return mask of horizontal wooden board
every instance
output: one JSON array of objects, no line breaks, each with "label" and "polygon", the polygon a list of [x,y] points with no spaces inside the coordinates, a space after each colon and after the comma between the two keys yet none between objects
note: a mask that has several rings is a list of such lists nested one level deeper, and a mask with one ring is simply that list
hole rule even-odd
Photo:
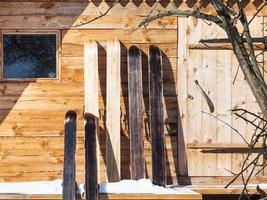
[{"label": "horizontal wooden board", "polygon": [[[63,43],[62,46],[62,56],[65,57],[83,57],[83,46],[82,44],[70,43]],[[177,46],[174,42],[173,44],[167,43],[161,43],[157,44],[157,45],[160,50],[169,57],[177,57]],[[136,46],[140,49],[147,55],[149,47],[150,44],[137,44]],[[101,45],[102,43],[104,49],[102,49],[99,51],[99,55],[100,57],[104,57],[106,53],[105,52],[105,48],[106,44],[105,42],[101,42]],[[124,43],[126,49],[125,48],[123,53],[126,54],[125,50],[134,44],[128,43]]]},{"label": "horizontal wooden board", "polygon": [[110,30],[110,31],[99,29],[100,30],[93,29],[89,29],[91,30],[63,30],[62,32],[63,38],[62,43],[70,43],[83,44],[90,41],[91,40],[102,41],[106,41],[114,38],[115,35],[122,43],[134,43],[132,44],[139,43],[156,43],[154,44],[163,43],[175,43],[177,40],[177,30],[166,30],[166,34],[162,34],[163,32],[162,30],[152,29],[142,30],[138,30],[130,34],[129,35],[129,31],[125,30]]},{"label": "horizontal wooden board", "polygon": [[[9,2],[0,2],[0,15],[60,15],[58,16],[67,15],[90,15],[97,16],[101,11],[102,13],[108,9],[111,2],[101,1],[97,2],[100,4],[98,6],[91,2],[87,1],[81,2],[76,1],[67,2],[62,1],[58,2],[52,1],[47,2],[43,1],[38,2],[30,1],[25,1],[20,3],[8,1]],[[126,6],[119,3],[114,6],[107,16],[143,16],[150,12],[151,7],[144,2],[140,2],[140,6],[136,6],[134,2],[129,1]],[[157,9],[163,9],[163,7],[159,4]],[[171,6],[169,3],[169,7]]]},{"label": "horizontal wooden board", "polygon": [[[87,29],[91,28],[112,29],[116,29],[127,30],[129,32],[143,20],[143,17],[134,16],[130,17],[112,16],[107,17],[103,17],[94,22],[88,23],[82,26],[76,26],[92,20],[99,15],[89,15],[75,16],[77,15],[72,16],[66,15],[67,16],[51,15],[16,15],[8,16],[10,15],[3,16],[3,14],[0,18],[0,23],[1,29],[41,29],[45,30],[50,29]],[[165,19],[160,20],[160,22],[156,21],[149,23],[148,28],[159,29],[159,30],[163,28],[176,30],[176,17],[170,17]],[[16,21],[16,24],[12,23],[12,22]]]},{"label": "horizontal wooden board", "polygon": [[[67,111],[73,109],[77,112],[78,117],[77,126],[77,177],[78,181],[84,180],[84,141],[83,118],[84,96],[84,66],[83,47],[84,43],[94,40],[99,43],[99,76],[100,80],[98,89],[99,97],[99,108],[100,116],[99,123],[101,145],[100,150],[101,155],[100,159],[101,181],[105,181],[106,174],[105,145],[105,120],[106,72],[106,42],[116,36],[121,41],[122,53],[121,60],[122,70],[121,85],[122,89],[120,101],[121,121],[121,154],[122,162],[121,173],[123,178],[129,178],[129,157],[128,120],[127,76],[123,75],[127,73],[127,50],[131,45],[135,45],[143,51],[144,66],[146,66],[148,50],[149,45],[153,43],[157,44],[164,54],[164,68],[163,72],[164,84],[164,132],[166,136],[166,148],[168,171],[168,177],[175,176],[176,150],[177,146],[175,141],[177,118],[177,94],[176,89],[177,75],[177,21],[176,17],[165,18],[151,23],[147,28],[130,33],[130,29],[143,19],[155,3],[151,1],[141,2],[125,2],[125,4],[118,4],[104,17],[97,21],[76,29],[73,25],[92,19],[108,8],[111,2],[106,1],[99,3],[94,2],[62,1],[19,1],[0,1],[0,26],[2,30],[15,29],[62,29],[60,78],[56,80],[37,80],[30,82],[0,82],[0,181],[52,180],[58,178],[62,178],[64,116]],[[144,121],[144,127],[146,127],[145,144],[145,156],[147,164],[147,174],[151,176],[151,147],[149,143],[148,122]],[[160,3],[156,6],[156,10],[163,10],[171,6],[170,1],[165,4]],[[144,109],[148,108],[148,88],[144,88]],[[143,68],[144,80],[143,86],[147,85],[147,69]],[[143,112],[146,121],[149,117],[148,112]],[[68,30],[69,27],[76,30]]]}]

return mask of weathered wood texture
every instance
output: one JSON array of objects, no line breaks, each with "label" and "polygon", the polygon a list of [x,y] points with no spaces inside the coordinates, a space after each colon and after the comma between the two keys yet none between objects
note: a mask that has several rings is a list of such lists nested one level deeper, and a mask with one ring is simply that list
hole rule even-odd
[{"label": "weathered wood texture", "polygon": [[92,114],[85,113],[85,118],[85,191],[86,199],[91,200],[97,200],[98,198],[98,179],[97,174],[98,176],[97,147],[97,143],[96,145],[97,140],[98,120],[98,118]]},{"label": "weathered wood texture", "polygon": [[[123,5],[119,4],[106,16],[97,23],[96,22],[81,29],[70,30],[63,28],[57,19],[61,19],[63,23],[73,23],[80,15],[86,19],[85,15],[96,16],[107,8],[107,3],[103,2],[96,5],[92,2],[46,2],[29,1],[25,2],[0,2],[0,29],[51,29],[60,30],[61,36],[61,56],[60,79],[55,81],[15,82],[0,82],[0,181],[19,181],[50,180],[62,178],[64,156],[64,115],[69,110],[76,110],[77,116],[76,178],[78,182],[84,181],[84,119],[83,115],[85,98],[84,94],[87,90],[84,85],[84,71],[87,64],[84,55],[84,45],[95,41],[99,42],[98,47],[98,71],[90,64],[89,68],[99,75],[97,86],[99,98],[98,102],[99,116],[99,132],[100,152],[99,157],[100,181],[105,182],[107,177],[106,168],[107,163],[106,146],[106,140],[105,111],[107,104],[106,98],[107,94],[107,41],[116,38],[121,41],[121,68],[120,116],[117,123],[120,123],[121,161],[121,179],[130,179],[130,150],[128,116],[128,98],[127,51],[131,45],[135,45],[144,53],[143,76],[143,92],[144,96],[142,106],[147,112],[149,103],[148,92],[147,58],[149,46],[153,43],[157,45],[163,53],[163,86],[164,96],[163,101],[164,129],[166,145],[166,172],[169,183],[175,182],[177,154],[176,150],[177,104],[176,88],[177,76],[177,21],[176,17],[160,20],[148,26],[146,30],[142,29],[130,34],[127,28],[137,23],[147,13],[151,10],[151,5],[146,2],[141,2],[136,5],[134,1]],[[144,111],[144,152],[147,178],[152,176],[151,162],[151,147],[148,130],[148,113]],[[157,8],[161,10],[166,6],[159,4]],[[97,98],[95,93],[91,98]]]},{"label": "weathered wood texture", "polygon": [[143,109],[142,104],[143,96],[142,73],[142,62],[141,51],[137,47],[133,46],[129,48],[128,59],[128,76],[129,110],[129,123],[130,145],[130,149],[131,179],[138,180],[144,178],[145,174],[144,151],[144,146],[143,113]]},{"label": "weathered wood texture", "polygon": [[107,172],[107,181],[112,182],[120,181],[121,177],[121,149],[120,134],[121,136],[120,127],[120,114],[121,116],[120,108],[121,78],[120,74],[121,66],[121,51],[120,42],[117,40],[108,41],[107,48],[107,78],[106,82],[107,84],[106,88],[107,92],[106,101],[107,105],[106,106],[106,156],[107,164],[106,162]]},{"label": "weathered wood texture", "polygon": [[64,159],[63,180],[63,199],[66,200],[74,200],[76,195],[76,167],[75,169],[76,163],[75,157],[76,151],[76,125],[77,115],[75,111],[68,111],[66,114],[65,119],[64,148]]},{"label": "weathered wood texture", "polygon": [[157,46],[151,45],[149,48],[149,68],[148,72],[149,80],[149,100],[150,122],[150,126],[152,145],[152,173],[153,181],[155,184],[164,186],[166,184],[165,179],[166,179],[165,175],[165,149],[164,136],[163,101],[163,85],[162,62],[162,56],[160,51]]},{"label": "weathered wood texture", "polygon": [[[183,167],[179,170],[181,174],[188,174],[191,176],[229,176],[233,175],[227,169],[235,173],[239,171],[244,158],[247,151],[238,147],[244,143],[241,138],[225,124],[203,112],[210,112],[207,104],[194,80],[197,80],[199,84],[209,96],[215,106],[215,110],[212,114],[234,127],[249,141],[254,129],[240,119],[233,117],[229,111],[234,108],[242,108],[250,110],[256,113],[260,112],[258,106],[250,90],[242,73],[238,68],[238,64],[235,56],[230,49],[224,48],[226,40],[217,41],[217,43],[212,43],[211,48],[208,42],[206,48],[201,50],[192,47],[200,45],[199,40],[204,40],[220,38],[221,39],[226,38],[226,34],[217,26],[204,23],[200,20],[192,19],[179,19],[178,25],[179,29],[179,36],[178,41],[182,41],[183,45],[179,44],[178,52],[179,58],[179,65],[178,76],[180,116],[183,132],[179,132],[178,143],[184,144],[188,147],[196,145],[200,148],[187,148],[186,152],[178,147],[178,155],[187,155],[187,161],[179,156],[179,162]],[[263,34],[261,28],[252,28],[252,34],[254,38],[260,38]],[[252,22],[251,27],[262,27],[263,18],[259,17]],[[213,44],[222,48],[218,51],[214,50]],[[205,149],[208,145],[212,145],[212,149]],[[222,151],[222,146],[226,147]],[[227,148],[227,144],[231,149]],[[258,48],[257,52],[260,52]],[[258,59],[264,59],[259,57]]]}]

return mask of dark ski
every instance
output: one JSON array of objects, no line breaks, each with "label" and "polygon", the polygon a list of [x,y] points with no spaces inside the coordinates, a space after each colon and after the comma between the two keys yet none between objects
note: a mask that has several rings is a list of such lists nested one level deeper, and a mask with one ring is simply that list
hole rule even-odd
[{"label": "dark ski", "polygon": [[152,140],[152,169],[153,183],[163,186],[165,185],[165,155],[164,136],[163,101],[163,84],[162,61],[162,55],[160,49],[154,45],[151,45],[149,49],[149,74],[148,72],[149,78],[149,97],[150,119],[150,128]]},{"label": "dark ski", "polygon": [[76,191],[75,172],[75,161],[76,141],[76,122],[77,116],[75,111],[68,111],[65,116],[64,139],[64,158],[63,179],[63,200],[74,200],[76,195]]},{"label": "dark ski", "polygon": [[143,96],[142,77],[142,71],[141,52],[137,47],[133,46],[129,48],[128,57],[128,82],[129,104],[129,120],[130,142],[130,150],[131,160],[130,158],[131,166],[131,175],[132,179],[136,180],[144,178],[145,172],[144,156],[143,121],[142,97]]},{"label": "dark ski", "polygon": [[98,122],[98,118],[91,114],[86,113],[84,119],[85,117],[85,188],[86,200],[97,200],[98,198],[98,182],[97,184],[98,179],[97,174],[98,174],[97,167],[97,152],[96,148],[97,148],[96,142],[97,140]]}]

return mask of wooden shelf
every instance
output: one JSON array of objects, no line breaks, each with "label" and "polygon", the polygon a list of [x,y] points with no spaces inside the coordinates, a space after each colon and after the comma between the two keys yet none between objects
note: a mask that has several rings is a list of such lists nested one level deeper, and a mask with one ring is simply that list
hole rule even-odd
[{"label": "wooden shelf", "polygon": [[[187,146],[188,149],[249,149],[247,145],[246,144],[238,143],[234,144],[218,143],[189,143]],[[253,148],[255,149],[259,149],[262,147],[259,145],[257,145]]]},{"label": "wooden shelf", "polygon": [[[186,188],[188,188],[203,195],[209,195],[232,194],[237,194],[237,195],[241,193],[243,189],[243,185],[235,185],[228,187],[230,188],[225,188],[225,185],[193,185],[191,186],[186,186]],[[256,185],[253,187],[248,187],[248,193],[251,194],[252,194],[256,193]],[[267,189],[262,189],[266,192],[267,190]]]},{"label": "wooden shelf", "polygon": [[[199,194],[179,194],[175,195],[157,194],[107,194],[109,195],[100,194],[99,196],[99,200],[149,200],[153,199],[158,200],[201,200],[203,195]],[[13,194],[0,194],[0,200],[20,200],[24,199],[24,200],[28,199],[33,200],[59,200],[63,199],[61,195],[33,195]],[[79,197],[75,198],[80,200],[85,198],[83,198]]]}]

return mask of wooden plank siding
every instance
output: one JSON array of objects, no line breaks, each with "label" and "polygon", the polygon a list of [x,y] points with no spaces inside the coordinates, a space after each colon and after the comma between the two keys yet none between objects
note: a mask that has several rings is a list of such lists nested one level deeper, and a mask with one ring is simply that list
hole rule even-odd
[{"label": "wooden plank siding", "polygon": [[[116,122],[120,130],[120,150],[119,173],[121,179],[130,179],[130,149],[128,117],[129,113],[128,104],[127,52],[132,45],[137,46],[142,52],[143,115],[145,171],[147,179],[152,177],[152,166],[151,143],[149,124],[148,52],[150,44],[156,45],[162,51],[163,83],[163,110],[166,163],[166,172],[167,184],[177,183],[177,175],[186,176],[192,176],[192,182],[197,179],[201,182],[207,182],[216,179],[216,183],[226,179],[220,178],[231,175],[225,168],[237,172],[243,159],[241,152],[227,153],[214,153],[213,149],[204,152],[200,147],[231,145],[243,146],[240,138],[227,127],[201,111],[209,111],[207,104],[204,99],[194,81],[197,80],[210,97],[215,107],[214,115],[233,125],[244,134],[245,138],[250,138],[252,129],[239,120],[235,120],[227,110],[234,108],[248,108],[258,112],[258,108],[240,71],[236,77],[237,62],[228,44],[213,44],[210,48],[199,43],[200,39],[223,38],[227,36],[217,27],[211,26],[200,20],[171,17],[165,18],[152,22],[146,27],[131,33],[132,28],[136,26],[151,10],[155,5],[155,1],[132,1],[116,4],[110,12],[102,18],[83,26],[76,26],[99,15],[108,9],[110,1],[90,1],[85,0],[73,1],[50,0],[46,1],[30,0],[0,1],[0,32],[20,30],[34,31],[57,30],[61,33],[60,50],[60,78],[56,80],[37,80],[30,82],[10,82],[0,81],[0,181],[25,181],[50,180],[62,178],[62,170],[64,158],[64,115],[69,110],[75,110],[77,114],[77,127],[76,176],[78,182],[84,182],[84,104],[85,100],[84,73],[86,62],[84,55],[84,45],[93,41],[97,42],[98,48],[98,68],[93,73],[98,73],[99,79],[94,81],[95,91],[99,97],[97,101],[98,108],[94,107],[94,113],[99,119],[99,130],[98,134],[99,146],[99,182],[107,182],[107,175],[108,155],[106,146],[107,88],[107,66],[108,42],[116,38],[121,42],[120,63],[120,95],[116,97],[120,108],[120,116]],[[253,37],[263,37],[261,29],[264,18],[258,16],[253,25],[253,33]],[[171,2],[161,1],[156,5],[155,12],[162,11],[171,7]],[[249,3],[246,8],[250,13],[254,13],[256,7]],[[180,8],[186,7],[186,2],[182,2]],[[197,144],[199,148],[189,148]],[[263,47],[261,43],[257,50]],[[267,12],[263,10],[260,15]],[[0,42],[2,50],[2,39]]]},{"label": "wooden plank siding", "polygon": [[[107,163],[106,154],[106,128],[105,128],[107,85],[107,41],[116,38],[121,41],[121,69],[120,116],[121,152],[120,171],[122,179],[130,178],[130,146],[128,130],[128,91],[127,68],[127,51],[131,45],[135,45],[142,51],[144,64],[143,71],[143,90],[144,98],[142,104],[143,110],[148,110],[149,103],[147,81],[147,60],[149,45],[154,44],[159,47],[163,54],[163,77],[164,105],[163,109],[164,121],[164,129],[166,145],[166,171],[168,183],[176,182],[177,158],[176,144],[177,116],[177,93],[176,89],[177,77],[177,18],[173,17],[160,20],[152,23],[145,29],[141,29],[129,34],[129,29],[142,20],[144,15],[150,11],[151,5],[143,2],[136,6],[132,1],[125,5],[117,4],[109,14],[97,22],[79,28],[70,27],[76,22],[94,17],[109,6],[105,1],[97,5],[91,2],[40,2],[34,1],[0,2],[0,31],[21,29],[19,30],[59,30],[61,34],[60,71],[60,80],[38,80],[31,82],[0,82],[0,181],[24,181],[51,180],[62,178],[64,137],[64,115],[69,110],[75,110],[77,114],[76,176],[78,182],[84,182],[84,101],[84,67],[85,63],[84,52],[84,45],[93,41],[98,41],[98,71],[99,79],[97,84],[99,117],[99,164],[99,182],[105,182],[107,177],[106,168]],[[151,177],[152,172],[151,147],[148,129],[148,112],[144,112],[144,153],[146,168],[146,177]],[[170,2],[167,6],[158,4],[158,9],[162,10],[171,6]]]},{"label": "wooden plank siding", "polygon": [[[231,49],[223,48],[219,48],[215,50],[213,45],[207,45],[206,48],[201,50],[196,47],[202,44],[198,41],[207,39],[226,38],[226,34],[218,27],[214,25],[210,25],[200,20],[193,19],[179,20],[178,29],[180,24],[183,28],[179,30],[178,41],[182,40],[186,34],[185,41],[186,49],[182,46],[178,46],[179,59],[178,78],[180,108],[181,110],[180,114],[182,122],[183,130],[180,143],[187,144],[187,159],[188,163],[182,159],[178,161],[184,165],[188,164],[188,176],[205,177],[229,176],[233,175],[228,170],[237,173],[246,155],[246,149],[240,150],[238,146],[245,144],[241,137],[233,131],[225,124],[206,113],[209,113],[231,125],[239,131],[249,141],[254,129],[243,121],[232,116],[230,110],[234,108],[244,108],[256,113],[259,113],[259,108],[248,86],[241,70],[238,70],[238,63]],[[198,88],[193,81],[198,80],[200,85],[208,95],[212,101],[215,107],[215,111],[210,113],[208,105]],[[256,38],[262,37],[263,33],[261,28],[255,29],[252,28],[251,35]],[[257,17],[250,27],[262,27],[263,17]],[[214,45],[223,47],[224,43],[217,42]],[[224,151],[219,150],[222,146],[230,148],[223,148]],[[213,148],[206,149],[207,145]],[[180,65],[187,65],[187,68]],[[199,148],[189,148],[195,146]],[[187,173],[184,169],[182,173]]]}]

